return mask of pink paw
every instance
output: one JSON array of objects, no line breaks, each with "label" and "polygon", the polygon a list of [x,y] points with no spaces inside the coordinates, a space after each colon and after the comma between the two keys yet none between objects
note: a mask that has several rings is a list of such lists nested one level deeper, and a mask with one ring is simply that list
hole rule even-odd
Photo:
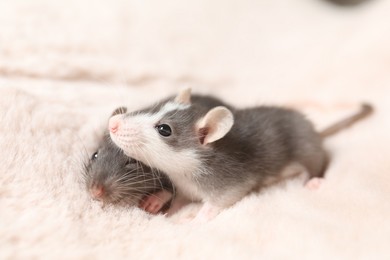
[{"label": "pink paw", "polygon": [[186,216],[179,218],[177,222],[175,223],[180,224],[186,224],[190,223],[194,220],[195,216],[188,215],[190,216]]},{"label": "pink paw", "polygon": [[157,214],[168,201],[172,198],[172,194],[169,192],[164,190],[144,197],[139,204],[139,207],[148,212],[152,214]]},{"label": "pink paw", "polygon": [[305,184],[305,187],[310,190],[318,190],[320,187],[324,180],[323,178],[315,177],[311,179]]},{"label": "pink paw", "polygon": [[196,216],[192,221],[192,223],[199,224],[206,223],[216,217],[222,210],[222,209],[213,205],[208,202],[206,202],[202,207]]},{"label": "pink paw", "polygon": [[163,205],[159,199],[154,197],[152,196],[154,195],[150,195],[146,197],[141,201],[139,206],[144,210],[152,214],[156,214],[160,211],[163,206]]},{"label": "pink paw", "polygon": [[214,206],[207,202],[202,205],[202,206],[200,210],[195,214],[197,215],[190,214],[185,216],[181,216],[176,222],[176,223],[181,224],[196,224],[194,225],[202,224],[206,223],[216,217],[222,209],[218,207]]}]

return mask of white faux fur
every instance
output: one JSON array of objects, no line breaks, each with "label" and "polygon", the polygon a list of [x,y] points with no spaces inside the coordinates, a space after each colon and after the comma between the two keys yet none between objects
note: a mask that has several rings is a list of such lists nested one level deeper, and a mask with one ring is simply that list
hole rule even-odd
[{"label": "white faux fur", "polygon": [[[354,9],[334,7],[321,0],[197,1],[140,1],[136,0],[116,1],[52,1],[48,0],[20,1],[0,1],[0,259],[119,259],[179,258],[186,259],[294,259],[387,259],[390,254],[390,131],[389,1],[378,0]],[[372,117],[327,140],[325,145],[333,157],[324,182],[318,192],[304,189],[300,180],[294,180],[249,196],[204,225],[175,224],[178,218],[195,214],[200,205],[188,206],[171,219],[160,216],[151,216],[136,208],[100,207],[99,203],[91,200],[85,190],[80,175],[82,162],[92,154],[107,124],[110,113],[121,104],[135,110],[176,92],[185,85],[191,85],[194,92],[213,94],[240,107],[261,104],[285,104],[305,111],[319,129],[349,113],[362,100],[371,102],[376,110]]]}]

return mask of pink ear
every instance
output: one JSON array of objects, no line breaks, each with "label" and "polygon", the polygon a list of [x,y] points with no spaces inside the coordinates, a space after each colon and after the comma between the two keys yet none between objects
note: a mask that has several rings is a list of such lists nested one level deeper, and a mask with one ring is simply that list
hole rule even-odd
[{"label": "pink ear", "polygon": [[205,145],[216,141],[222,138],[229,132],[232,127],[234,122],[234,118],[232,112],[224,106],[219,106],[212,109],[201,119],[199,121],[197,125],[199,139],[201,144]]},{"label": "pink ear", "polygon": [[186,105],[190,105],[191,103],[191,89],[189,88],[184,88],[186,89],[182,89],[176,97],[175,99],[175,103],[177,103]]}]

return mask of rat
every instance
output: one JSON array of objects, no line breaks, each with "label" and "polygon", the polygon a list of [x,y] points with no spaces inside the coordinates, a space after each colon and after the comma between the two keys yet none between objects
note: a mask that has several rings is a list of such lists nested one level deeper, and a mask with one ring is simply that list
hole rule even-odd
[{"label": "rat", "polygon": [[[136,205],[148,212],[152,214],[156,214],[168,208],[173,198],[174,188],[168,177],[165,174],[153,169],[138,161],[125,155],[111,140],[107,132],[100,141],[97,150],[84,166],[83,176],[84,176],[86,187],[92,198],[103,202],[103,205],[107,203],[120,203],[128,205]],[[115,110],[112,115],[122,114],[126,112],[126,108],[120,107]]]},{"label": "rat", "polygon": [[280,107],[264,106],[242,109],[237,109],[211,97],[212,102],[191,102],[191,89],[185,89],[174,98],[168,99],[156,106],[138,111],[112,116],[109,121],[110,138],[125,154],[166,173],[174,184],[180,195],[188,198],[192,201],[200,201],[204,203],[195,218],[195,222],[204,222],[211,219],[224,209],[230,207],[249,193],[260,189],[280,180],[304,173],[310,180],[317,180],[323,176],[328,162],[328,157],[322,143],[324,137],[333,134],[359,120],[371,113],[372,107],[366,103],[356,115],[326,129],[322,134],[316,131],[312,123],[306,119],[304,115],[295,110]]}]

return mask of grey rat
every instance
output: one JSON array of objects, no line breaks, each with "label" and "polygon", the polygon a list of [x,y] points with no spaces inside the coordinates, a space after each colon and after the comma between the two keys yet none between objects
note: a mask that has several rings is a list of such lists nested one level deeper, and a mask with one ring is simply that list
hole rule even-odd
[{"label": "grey rat", "polygon": [[[306,174],[309,178],[322,177],[328,161],[327,154],[323,147],[321,133],[316,132],[312,124],[298,111],[277,107],[263,106],[245,109],[236,109],[231,106],[221,105],[222,101],[217,100],[213,103],[191,102],[190,89],[181,92],[173,99],[168,99],[158,107],[111,117],[109,123],[110,138],[127,155],[165,172],[177,188],[180,195],[184,196],[194,201],[201,201],[205,203],[196,218],[199,222],[210,219],[216,215],[223,209],[231,206],[253,190],[257,190],[279,180],[302,173]],[[369,114],[373,108],[365,106],[355,119],[354,122]],[[324,135],[336,132],[347,124],[326,131]]]},{"label": "grey rat", "polygon": [[[83,174],[87,190],[90,194],[92,198],[102,201],[104,204],[109,203],[120,203],[128,205],[137,205],[150,213],[155,214],[167,207],[173,196],[174,188],[168,178],[165,174],[153,169],[138,161],[125,155],[111,140],[107,132],[100,141],[98,146],[98,150],[94,153],[84,168]],[[115,110],[112,115],[125,113],[126,109],[121,107]]]}]

